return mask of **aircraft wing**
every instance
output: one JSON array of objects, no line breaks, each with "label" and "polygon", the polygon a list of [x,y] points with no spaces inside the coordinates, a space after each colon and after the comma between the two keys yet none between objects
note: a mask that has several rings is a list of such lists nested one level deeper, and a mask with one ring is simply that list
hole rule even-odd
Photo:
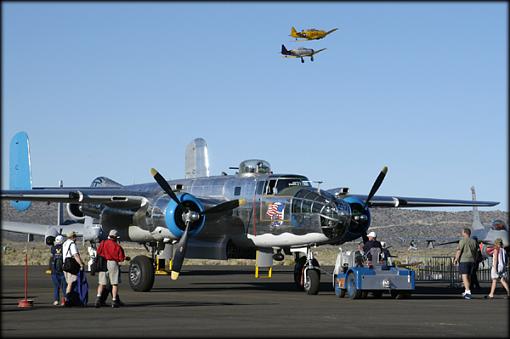
[{"label": "aircraft wing", "polygon": [[316,51],[314,51],[314,55],[317,54],[322,51],[328,49],[326,48],[322,48],[324,49],[320,49]]},{"label": "aircraft wing", "polygon": [[50,228],[60,228],[65,229],[65,233],[72,231],[76,232],[78,236],[82,236],[83,232],[84,224],[80,223],[76,223],[67,225],[50,225],[36,224],[21,222],[6,221],[2,220],[1,225],[1,230],[19,233],[26,233],[45,236]]},{"label": "aircraft wing", "polygon": [[6,200],[27,201],[42,201],[51,202],[74,203],[91,203],[104,204],[111,207],[130,209],[131,208],[138,208],[145,205],[149,200],[138,191],[131,192],[121,188],[74,187],[76,188],[35,188],[31,190],[10,190],[2,191],[1,198]]},{"label": "aircraft wing", "polygon": [[[421,198],[413,197],[389,196],[375,196],[370,200],[369,205],[373,207],[454,207],[477,206],[485,206],[485,207],[498,205],[500,202],[488,201],[460,200],[452,199]],[[350,194],[345,197],[355,197],[363,201],[366,201],[368,195],[352,195]],[[332,189],[327,191],[334,194],[339,189]]]}]

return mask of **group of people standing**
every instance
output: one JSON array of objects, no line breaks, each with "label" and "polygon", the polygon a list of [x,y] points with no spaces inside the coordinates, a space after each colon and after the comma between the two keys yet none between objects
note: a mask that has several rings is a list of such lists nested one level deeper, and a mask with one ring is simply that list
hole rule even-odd
[{"label": "group of people standing", "polygon": [[[50,265],[51,277],[54,288],[54,298],[53,305],[69,307],[75,304],[72,297],[73,291],[77,289],[77,284],[86,279],[84,275],[84,262],[76,245],[77,234],[73,231],[67,234],[67,240],[61,235],[57,235],[53,244],[50,249],[51,254]],[[118,286],[120,282],[120,270],[119,263],[130,258],[126,257],[123,249],[118,242],[119,237],[117,231],[113,229],[110,231],[107,239],[100,242],[98,249],[97,247],[96,263],[98,257],[101,256],[106,260],[106,268],[98,270],[98,282],[97,295],[95,303],[95,307],[105,306],[105,296],[106,286],[111,286],[112,302],[112,307],[117,308],[123,305],[118,295]],[[64,264],[67,260],[74,260],[79,267],[78,271],[66,271]],[[88,284],[84,287],[88,290]],[[62,292],[62,298],[59,296]]]}]

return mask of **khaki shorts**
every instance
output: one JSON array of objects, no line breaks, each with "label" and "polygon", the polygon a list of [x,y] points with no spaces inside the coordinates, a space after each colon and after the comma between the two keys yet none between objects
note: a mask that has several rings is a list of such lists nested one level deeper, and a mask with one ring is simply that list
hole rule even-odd
[{"label": "khaki shorts", "polygon": [[120,269],[118,264],[116,261],[108,260],[107,263],[107,267],[108,271],[106,272],[99,272],[98,281],[99,284],[103,285],[107,285],[109,283],[108,282],[113,285],[118,285],[120,282]]},{"label": "khaki shorts", "polygon": [[67,284],[71,283],[75,283],[73,282],[77,281],[77,275],[74,275],[68,272],[65,272],[64,270],[64,276]]}]

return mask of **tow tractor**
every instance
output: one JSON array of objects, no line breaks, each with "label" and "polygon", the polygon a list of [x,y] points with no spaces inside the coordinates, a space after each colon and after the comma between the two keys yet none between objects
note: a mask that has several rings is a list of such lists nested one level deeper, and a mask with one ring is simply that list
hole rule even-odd
[{"label": "tow tractor", "polygon": [[[359,255],[359,252],[351,251],[344,251],[340,248],[339,254],[337,256],[335,267],[333,274],[333,284],[336,296],[340,298],[347,296],[352,299],[366,298],[370,292],[374,297],[379,298],[386,292],[393,298],[402,298],[409,297],[415,288],[415,272],[409,269],[395,266],[391,256],[382,260],[376,260],[372,263],[364,256]],[[371,249],[372,258],[379,258],[380,252],[378,248]]]}]

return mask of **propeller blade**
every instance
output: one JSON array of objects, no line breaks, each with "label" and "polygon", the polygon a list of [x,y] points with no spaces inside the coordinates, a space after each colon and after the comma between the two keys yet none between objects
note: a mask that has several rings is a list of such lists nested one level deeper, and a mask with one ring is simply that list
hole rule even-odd
[{"label": "propeller blade", "polygon": [[174,254],[174,258],[172,260],[172,265],[171,280],[177,280],[180,273],[185,256],[187,246],[188,234],[189,224],[188,222],[185,230],[178,243],[177,248]]},{"label": "propeller blade", "polygon": [[381,171],[377,178],[376,179],[372,187],[365,203],[365,206],[368,206],[369,202],[375,194],[379,188],[383,181],[388,169],[386,165]]},{"label": "propeller blade", "polygon": [[235,199],[237,200],[226,201],[228,202],[221,203],[208,209],[203,212],[202,211],[202,215],[205,215],[213,213],[217,213],[225,211],[234,209],[245,204],[247,200],[243,199]]},{"label": "propeller blade", "polygon": [[182,206],[182,205],[178,198],[172,190],[170,186],[163,176],[155,169],[151,167],[151,174],[162,189],[180,206]]}]

